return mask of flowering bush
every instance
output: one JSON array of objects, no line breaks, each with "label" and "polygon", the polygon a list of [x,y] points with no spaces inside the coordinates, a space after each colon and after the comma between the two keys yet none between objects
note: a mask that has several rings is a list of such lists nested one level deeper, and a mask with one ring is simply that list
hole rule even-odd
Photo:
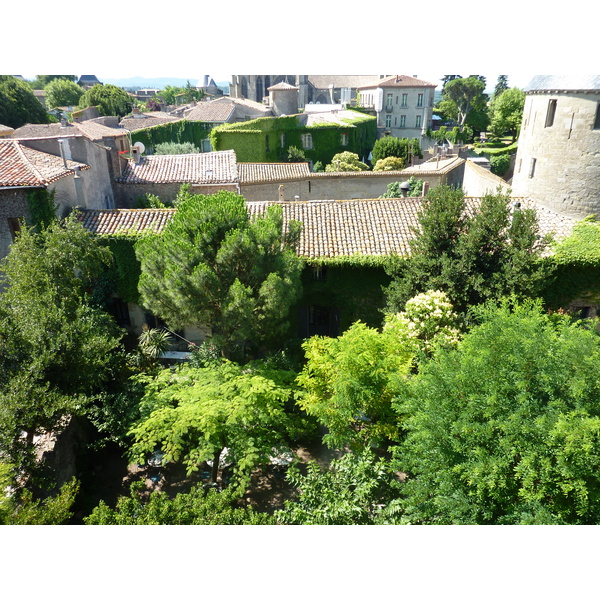
[{"label": "flowering bush", "polygon": [[420,342],[421,350],[430,355],[436,346],[440,345],[446,347],[457,345],[460,338],[459,319],[445,293],[437,290],[432,290],[418,295],[407,301],[404,312],[388,315],[385,320],[384,329],[396,328],[401,329],[407,328],[411,336]]}]

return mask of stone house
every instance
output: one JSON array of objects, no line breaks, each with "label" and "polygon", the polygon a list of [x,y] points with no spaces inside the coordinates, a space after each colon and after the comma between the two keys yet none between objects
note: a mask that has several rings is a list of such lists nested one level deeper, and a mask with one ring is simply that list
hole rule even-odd
[{"label": "stone house", "polygon": [[405,75],[395,75],[381,80],[374,84],[358,87],[359,96],[358,106],[374,110],[377,116],[377,127],[379,138],[388,135],[395,137],[421,140],[426,130],[432,126],[432,114],[436,84]]},{"label": "stone house", "polygon": [[28,193],[39,188],[55,192],[55,200],[63,210],[74,205],[84,192],[83,179],[90,170],[90,166],[86,164],[51,154],[29,147],[25,141],[15,140],[0,140],[0,258],[5,257],[20,227],[21,220],[29,218]]},{"label": "stone house", "polygon": [[[418,213],[424,198],[398,198],[394,199],[255,202],[246,204],[250,217],[262,216],[270,206],[282,206],[285,229],[291,220],[302,222],[302,231],[297,253],[307,263],[303,276],[304,296],[295,309],[295,336],[302,338],[312,335],[338,335],[358,319],[372,326],[380,325],[384,299],[381,287],[390,283],[383,266],[390,253],[408,257],[410,250],[409,242],[418,223]],[[82,223],[92,233],[103,236],[151,231],[159,235],[175,213],[175,209],[141,209],[137,210],[87,210],[82,212]],[[569,235],[576,220],[522,198],[522,206],[536,208],[542,233],[554,232],[560,240]],[[122,323],[139,333],[144,322],[152,326],[157,320],[130,301],[119,308]],[[211,331],[208,327],[184,329],[181,337],[200,344]],[[479,203],[479,198],[468,198],[468,208],[473,211]]]},{"label": "stone house", "polygon": [[91,169],[83,176],[83,198],[73,199],[71,206],[79,205],[91,208],[111,208],[115,206],[114,179],[121,172],[124,162],[123,155],[129,152],[129,138],[126,131],[118,126],[116,117],[100,117],[79,123],[68,124],[55,123],[47,125],[26,125],[15,130],[13,137],[20,140],[29,147],[57,156],[87,164]]},{"label": "stone house", "polygon": [[129,132],[150,127],[181,120],[180,117],[170,115],[160,111],[140,112],[137,108],[133,110],[132,115],[122,118],[119,123],[120,127]]},{"label": "stone house", "polygon": [[190,184],[192,194],[210,194],[222,190],[229,190],[236,193],[240,192],[235,155],[233,151],[217,152],[177,155],[160,155],[140,156],[127,160],[121,173],[115,177],[115,186],[116,206],[120,208],[131,208],[135,206],[138,198],[151,194],[158,196],[163,202],[172,202],[183,184]]}]

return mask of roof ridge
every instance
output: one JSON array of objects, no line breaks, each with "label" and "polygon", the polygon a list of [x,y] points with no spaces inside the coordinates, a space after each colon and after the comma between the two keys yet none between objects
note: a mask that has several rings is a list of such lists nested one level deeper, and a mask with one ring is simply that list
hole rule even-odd
[{"label": "roof ridge", "polygon": [[38,169],[32,164],[30,160],[27,156],[18,140],[14,140],[17,150],[21,157],[24,161],[26,166],[33,174],[37,178],[40,183],[46,184],[50,183],[50,180],[46,179]]}]

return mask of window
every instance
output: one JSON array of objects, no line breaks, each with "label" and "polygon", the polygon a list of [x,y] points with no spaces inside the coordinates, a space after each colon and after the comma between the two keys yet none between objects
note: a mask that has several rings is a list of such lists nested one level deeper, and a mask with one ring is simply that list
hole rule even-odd
[{"label": "window", "polygon": [[390,93],[388,93],[387,96],[387,100],[386,105],[389,107],[391,107],[393,103],[393,95]]},{"label": "window", "polygon": [[314,266],[312,272],[312,276],[313,280],[322,280],[326,279],[327,275],[327,266],[325,265],[317,265],[319,266]]},{"label": "window", "polygon": [[423,95],[424,94],[420,93],[418,95],[417,107],[422,107],[423,105]]},{"label": "window", "polygon": [[407,107],[408,105],[408,94],[404,93],[402,95],[402,102],[401,106],[403,107]]},{"label": "window", "polygon": [[269,137],[267,134],[265,137],[265,151],[268,152],[269,152]]},{"label": "window", "polygon": [[401,128],[405,128],[406,126],[406,115],[401,115],[400,118],[400,126]]},{"label": "window", "polygon": [[20,230],[20,222],[18,218],[7,218],[9,228],[11,236],[13,242],[15,241],[16,237]]},{"label": "window", "polygon": [[545,127],[550,127],[554,124],[554,120],[556,111],[557,101],[556,99],[550,99],[549,102],[547,112]]},{"label": "window", "polygon": [[534,158],[531,159],[529,174],[529,178],[533,178],[535,173],[536,163],[536,159]]},{"label": "window", "polygon": [[348,144],[348,134],[346,133],[342,133],[341,136],[341,145],[343,146],[347,146]]},{"label": "window", "polygon": [[600,129],[600,102],[597,106],[595,119],[594,128],[595,129]]},{"label": "window", "polygon": [[385,127],[391,127],[391,114],[387,114],[386,116],[385,123]]},{"label": "window", "polygon": [[311,134],[303,134],[301,137],[303,149],[312,149],[312,138]]},{"label": "window", "polygon": [[286,134],[282,133],[280,135],[280,146],[281,148],[285,148],[285,135]]},{"label": "window", "polygon": [[211,152],[212,148],[211,143],[209,139],[202,139],[201,142],[201,151],[204,152]]},{"label": "window", "polygon": [[416,128],[420,128],[422,123],[422,117],[421,115],[417,115],[416,118],[416,122],[415,126]]}]

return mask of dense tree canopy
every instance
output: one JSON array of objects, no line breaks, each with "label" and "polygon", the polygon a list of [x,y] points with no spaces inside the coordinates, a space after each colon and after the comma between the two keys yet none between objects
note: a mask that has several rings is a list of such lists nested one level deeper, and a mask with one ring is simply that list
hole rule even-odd
[{"label": "dense tree canopy", "polygon": [[210,367],[196,368],[186,365],[173,372],[167,368],[147,382],[145,394],[140,404],[141,419],[131,431],[134,443],[130,451],[132,458],[143,464],[151,453],[159,448],[165,455],[164,460],[182,462],[190,473],[196,471],[204,461],[213,461],[212,477],[215,482],[223,449],[228,448],[228,458],[233,462],[237,483],[241,485],[257,465],[268,463],[270,455],[285,446],[286,435],[293,427],[285,408],[291,405],[294,392],[293,377],[275,371],[245,368],[230,362],[224,362]]},{"label": "dense tree canopy", "polygon": [[584,323],[573,323],[568,316],[544,314],[539,303],[529,302],[518,306],[505,301],[498,307],[491,305],[477,311],[474,316],[480,323],[466,335],[457,350],[442,352],[424,366],[419,374],[407,382],[396,407],[407,420],[408,436],[397,452],[397,468],[410,475],[402,493],[405,522],[448,524],[517,524],[598,523],[600,516],[600,379],[596,365],[600,357],[600,339],[595,330]]},{"label": "dense tree canopy", "polygon": [[260,348],[279,343],[289,327],[289,310],[299,296],[302,264],[296,255],[295,248],[299,234],[299,224],[292,222],[289,231],[284,231],[280,207],[271,208],[262,218],[250,219],[244,197],[225,191],[210,196],[183,194],[177,212],[162,234],[145,238],[136,244],[136,252],[141,263],[140,291],[143,304],[173,327],[188,325],[208,325],[212,328],[213,338],[228,353],[236,343],[251,343]]},{"label": "dense tree canopy", "polygon": [[55,222],[38,234],[23,228],[2,264],[0,282],[8,287],[0,297],[0,451],[20,469],[31,451],[34,434],[53,429],[65,415],[81,414],[95,393],[99,392],[109,377],[113,352],[119,345],[121,336],[110,316],[91,304],[89,292],[109,255],[73,217],[62,224]]},{"label": "dense tree canopy", "polygon": [[411,140],[407,138],[398,138],[390,136],[386,136],[377,140],[374,145],[372,151],[372,155],[371,162],[376,165],[378,161],[390,157],[397,157],[402,159],[405,165],[408,164],[411,156],[415,156],[422,157],[419,141],[415,139]]},{"label": "dense tree canopy", "polygon": [[501,136],[508,132],[512,135],[513,141],[515,141],[521,127],[525,97],[525,93],[518,88],[512,88],[504,91],[492,101],[490,106],[491,120],[490,130],[494,135]]},{"label": "dense tree canopy", "polygon": [[466,78],[460,78],[447,82],[443,89],[443,98],[440,104],[440,108],[445,113],[447,117],[456,121],[461,128],[465,125],[468,117],[471,112],[477,110],[485,110],[485,107],[487,99],[484,93],[485,87],[485,81],[473,76]]},{"label": "dense tree canopy", "polygon": [[49,123],[47,112],[40,102],[34,95],[30,87],[24,82],[12,76],[0,76],[0,124],[17,129],[27,123]]},{"label": "dense tree canopy", "polygon": [[122,117],[131,112],[133,104],[133,100],[123,89],[111,84],[96,84],[84,93],[79,100],[79,108],[85,108],[93,106],[98,107],[99,113],[104,116],[117,116]]},{"label": "dense tree canopy", "polygon": [[398,259],[391,262],[388,271],[395,278],[386,291],[389,309],[393,312],[402,310],[406,301],[418,293],[434,289],[446,292],[457,311],[464,313],[470,306],[511,294],[521,297],[534,297],[539,294],[550,272],[550,265],[540,259],[549,239],[540,239],[536,213],[533,209],[514,209],[509,194],[500,192],[485,195],[472,215],[468,214],[463,191],[453,187],[439,186],[429,191],[419,215],[419,228],[410,243],[411,255],[409,260]]},{"label": "dense tree canopy", "polygon": [[360,161],[358,154],[347,151],[333,155],[330,164],[326,165],[325,170],[327,172],[365,171],[369,169],[368,165]]},{"label": "dense tree canopy", "polygon": [[51,80],[44,88],[46,104],[49,109],[58,107],[77,106],[84,92],[82,88],[74,82],[68,79],[60,78]]}]

